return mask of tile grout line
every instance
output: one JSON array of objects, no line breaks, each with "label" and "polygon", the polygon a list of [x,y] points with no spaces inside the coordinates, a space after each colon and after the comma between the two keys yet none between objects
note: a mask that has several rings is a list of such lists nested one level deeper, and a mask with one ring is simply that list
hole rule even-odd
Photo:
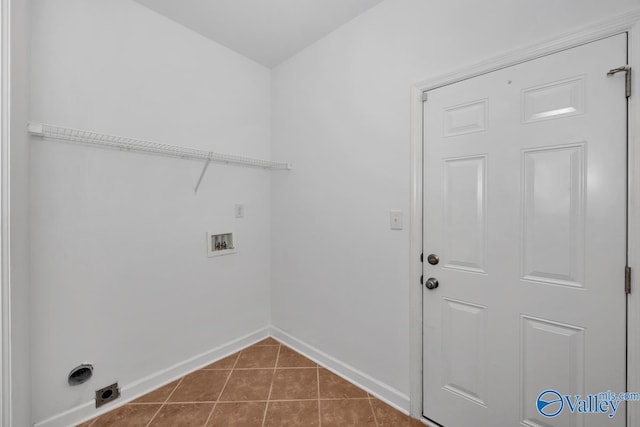
[{"label": "tile grout line", "polygon": [[149,427],[159,413],[166,404],[166,403],[174,393],[181,384],[183,382],[184,376],[179,380],[179,381],[171,392],[160,406],[153,416],[146,425],[146,427]]},{"label": "tile grout line", "polygon": [[379,425],[375,411],[373,407],[372,401],[373,400],[369,397],[368,401],[374,418],[374,421],[377,427],[379,427]]},{"label": "tile grout line", "polygon": [[[300,367],[292,366],[284,366],[282,367],[276,367],[276,369],[300,370],[307,369],[315,369],[314,367],[310,366],[298,366]],[[242,371],[250,370],[263,369],[271,369],[269,368],[235,368],[235,370]],[[199,370],[210,371],[228,370],[229,369],[213,368],[203,368]]]},{"label": "tile grout line", "polygon": [[275,376],[278,364],[280,353],[282,347],[283,346],[279,345],[275,363],[271,382],[269,392],[267,399],[263,416],[262,427],[264,427],[266,420],[266,418],[272,391],[273,387],[273,384],[275,380]]},{"label": "tile grout line", "polygon": [[317,392],[318,400],[317,398],[318,412],[318,422],[319,427],[321,427],[322,423],[321,418],[321,412],[320,403],[321,405],[320,398],[320,381],[319,374],[320,368],[318,364],[316,364],[317,384]]},{"label": "tile grout line", "polygon": [[203,425],[203,427],[206,427],[207,424],[211,418],[224,391],[226,387],[237,364],[240,357],[240,353],[243,351],[241,351],[236,354],[236,359],[224,383],[218,396],[208,416]]},{"label": "tile grout line", "polygon": [[[244,403],[264,403],[268,401],[264,399],[257,399],[253,400],[241,400],[233,401],[234,400],[227,401],[223,400],[217,401],[213,400],[193,401],[166,402],[166,405],[192,404],[211,403],[216,403],[216,402],[225,404]],[[301,401],[310,402],[318,400],[325,401],[360,400],[371,400],[367,397],[337,397],[335,398],[324,398],[320,399],[314,398],[286,399],[270,399],[269,402],[288,402]],[[157,402],[155,403],[128,403],[125,405],[138,406],[148,406],[162,404]],[[257,370],[267,370],[263,368]]]}]

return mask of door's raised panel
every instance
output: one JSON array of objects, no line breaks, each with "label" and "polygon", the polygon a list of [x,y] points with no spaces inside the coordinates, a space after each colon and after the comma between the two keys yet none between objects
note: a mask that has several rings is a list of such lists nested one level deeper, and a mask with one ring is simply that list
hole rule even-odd
[{"label": "door's raised panel", "polygon": [[523,123],[528,123],[576,115],[584,113],[584,77],[577,78],[560,81],[523,90],[522,95],[522,119]]},{"label": "door's raised panel", "polygon": [[478,132],[483,131],[487,129],[487,99],[446,108],[444,111],[444,136],[447,137]]},{"label": "door's raised panel", "polygon": [[[562,409],[560,401],[545,409],[549,415],[561,409],[558,415],[552,418],[546,418],[539,413],[536,407],[538,396],[546,390],[552,390],[562,395],[584,395],[585,357],[585,330],[580,327],[522,315],[521,320],[521,420],[522,425],[533,427],[577,427],[583,425],[584,417],[574,415],[567,409]],[[545,402],[553,401],[553,392],[543,396]]]},{"label": "door's raised panel", "polygon": [[[442,348],[444,365],[443,374],[443,388],[451,392],[484,406],[486,397],[486,345],[487,323],[487,309],[483,306],[455,300],[443,298],[442,325]],[[469,359],[470,354],[475,356]]]},{"label": "door's raised panel", "polygon": [[523,229],[522,252],[522,279],[564,286],[584,287],[585,253],[585,188],[586,182],[585,159],[585,148],[583,144],[522,151],[522,225]]},{"label": "door's raised panel", "polygon": [[445,214],[443,227],[444,235],[444,267],[478,273],[485,273],[486,234],[486,156],[446,159],[444,165],[444,192]]}]

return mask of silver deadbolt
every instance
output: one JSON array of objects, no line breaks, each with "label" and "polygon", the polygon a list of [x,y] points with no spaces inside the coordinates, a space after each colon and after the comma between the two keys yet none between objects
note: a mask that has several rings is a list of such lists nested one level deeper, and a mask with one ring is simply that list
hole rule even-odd
[{"label": "silver deadbolt", "polygon": [[439,258],[438,256],[434,254],[430,254],[427,258],[428,263],[432,265],[437,265],[439,262]]},{"label": "silver deadbolt", "polygon": [[435,278],[432,277],[428,279],[427,280],[425,284],[427,289],[431,290],[436,289],[439,285],[438,280]]}]

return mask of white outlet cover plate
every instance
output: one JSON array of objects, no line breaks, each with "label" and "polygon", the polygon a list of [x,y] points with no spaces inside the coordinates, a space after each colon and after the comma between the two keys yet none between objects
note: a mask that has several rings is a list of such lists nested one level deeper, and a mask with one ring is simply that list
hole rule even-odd
[{"label": "white outlet cover plate", "polygon": [[401,211],[394,210],[390,211],[390,228],[393,230],[402,230],[403,228],[403,215],[402,211]]}]

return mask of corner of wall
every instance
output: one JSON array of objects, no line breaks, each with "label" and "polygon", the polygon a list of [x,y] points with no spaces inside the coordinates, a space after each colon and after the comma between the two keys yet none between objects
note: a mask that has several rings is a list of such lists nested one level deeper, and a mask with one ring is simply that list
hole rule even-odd
[{"label": "corner of wall", "polygon": [[30,0],[9,0],[10,8],[10,67],[9,112],[10,116],[9,133],[9,190],[8,194],[9,202],[9,282],[11,297],[11,328],[10,332],[11,346],[11,377],[12,405],[11,412],[12,426],[19,427],[31,425],[31,382],[29,317],[30,306],[29,255],[29,136],[26,129],[29,113],[29,42]]}]

